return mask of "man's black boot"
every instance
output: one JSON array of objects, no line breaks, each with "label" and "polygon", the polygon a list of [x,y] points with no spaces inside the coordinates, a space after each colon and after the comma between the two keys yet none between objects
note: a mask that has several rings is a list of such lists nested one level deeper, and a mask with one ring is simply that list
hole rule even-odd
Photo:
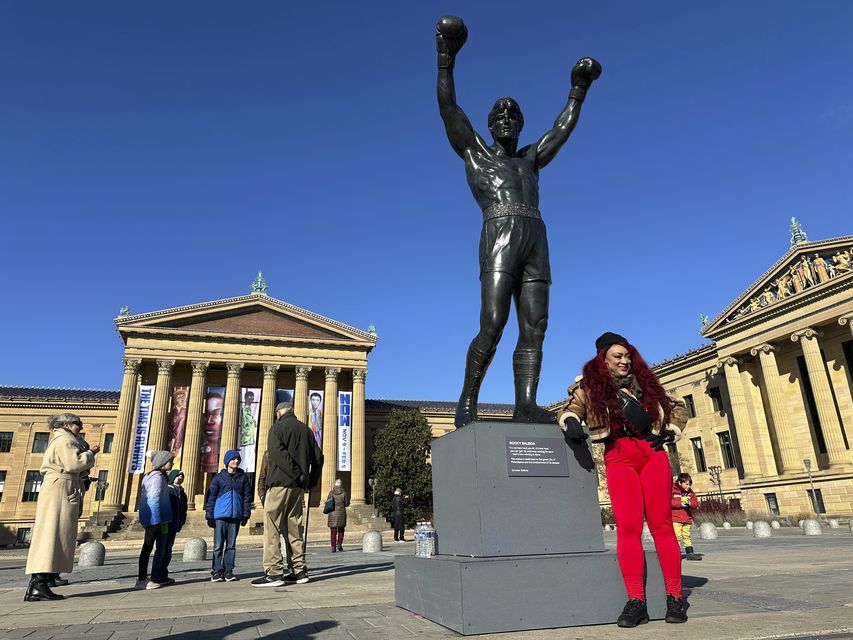
[{"label": "man's black boot", "polygon": [[461,428],[477,419],[477,405],[480,386],[487,369],[495,354],[495,348],[488,352],[483,352],[472,344],[469,348],[466,359],[465,375],[462,390],[456,411],[454,423],[457,428]]},{"label": "man's black boot", "polygon": [[672,595],[667,595],[667,609],[665,618],[665,622],[670,623],[682,623],[687,621],[687,617],[685,604],[682,598],[678,598]]},{"label": "man's black boot", "polygon": [[644,624],[649,622],[649,618],[645,601],[637,598],[633,598],[628,600],[622,612],[617,620],[617,626],[625,628],[635,627],[640,624]]},{"label": "man's black boot", "polygon": [[542,351],[530,349],[516,349],[513,355],[513,365],[515,389],[515,405],[513,420],[521,422],[552,424],[556,422],[555,414],[538,406],[536,400],[542,360]]}]

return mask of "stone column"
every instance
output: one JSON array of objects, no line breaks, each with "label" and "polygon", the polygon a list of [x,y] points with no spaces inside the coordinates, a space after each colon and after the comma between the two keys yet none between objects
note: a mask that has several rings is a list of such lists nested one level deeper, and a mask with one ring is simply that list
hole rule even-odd
[{"label": "stone column", "polygon": [[[269,431],[274,421],[274,409],[276,402],[276,388],[279,365],[275,364],[264,364],[263,369],[263,382],[258,434],[258,441],[256,451],[256,470],[260,471],[263,456],[268,447],[268,441]],[[260,498],[255,487],[254,501],[257,507],[254,512],[258,517],[252,521],[263,521],[263,512],[260,508]]]},{"label": "stone column", "polygon": [[766,343],[754,348],[749,352],[754,356],[758,355],[774,425],[779,450],[781,458],[781,466],[779,473],[801,472],[802,464],[798,455],[798,449],[788,417],[788,411],[785,405],[784,393],[780,384],[778,368],[775,354],[776,348]]},{"label": "stone column", "polygon": [[104,497],[102,509],[121,509],[125,508],[124,500],[125,486],[128,474],[128,459],[131,436],[133,415],[135,410],[138,375],[141,359],[123,358],[124,370],[123,378],[116,421],[116,427],[109,471],[109,486]]},{"label": "stone column", "polygon": [[172,372],[175,362],[174,360],[163,360],[157,359],[158,370],[151,419],[151,430],[149,435],[148,450],[164,450],[166,446],[169,399],[171,394],[171,382]]},{"label": "stone column", "polygon": [[307,422],[308,396],[308,375],[311,370],[311,366],[298,366],[295,368],[296,378],[294,397],[294,412],[296,417],[303,422]]},{"label": "stone column", "polygon": [[840,326],[848,325],[851,331],[851,334],[853,334],[853,312],[839,317],[838,322]]},{"label": "stone column", "polygon": [[240,374],[244,365],[240,363],[226,363],[227,371],[227,377],[220,449],[220,458],[228,450],[237,448],[237,436],[238,406],[240,390]]},{"label": "stone column", "polygon": [[791,335],[791,340],[795,342],[799,341],[803,351],[818,415],[822,429],[827,450],[827,460],[829,468],[836,468],[849,465],[850,461],[847,449],[845,447],[841,427],[832,393],[829,379],[817,338],[823,334],[812,328],[807,328],[796,332]]},{"label": "stone column", "polygon": [[733,357],[728,357],[720,362],[718,366],[723,369],[732,406],[732,415],[737,436],[737,442],[745,477],[761,476],[761,468],[752,432],[749,412],[740,377],[739,360]]},{"label": "stone column", "polygon": [[188,498],[188,509],[195,510],[195,498],[197,491],[201,492],[203,488],[196,483],[200,475],[199,468],[199,457],[201,426],[201,420],[204,408],[206,372],[210,362],[192,361],[192,376],[182,454],[181,467],[185,475],[184,488]]},{"label": "stone column", "polygon": [[321,500],[332,490],[337,470],[336,448],[337,432],[337,377],[340,372],[340,368],[325,368],[323,428],[323,447],[324,462],[321,486]]},{"label": "stone column", "polygon": [[366,499],[365,482],[365,392],[365,381],[367,373],[367,369],[354,369],[352,373],[353,377],[352,422],[352,449],[351,504],[365,504]]}]

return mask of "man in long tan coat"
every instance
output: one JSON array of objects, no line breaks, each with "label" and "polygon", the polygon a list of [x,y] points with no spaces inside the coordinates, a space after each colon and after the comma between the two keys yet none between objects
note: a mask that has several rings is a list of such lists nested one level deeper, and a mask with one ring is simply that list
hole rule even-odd
[{"label": "man in long tan coat", "polygon": [[66,573],[72,570],[83,492],[82,475],[94,465],[95,455],[100,449],[97,444],[84,451],[78,436],[82,430],[82,420],[72,412],[52,416],[48,419],[51,435],[40,469],[44,477],[39,494],[34,527],[27,560],[26,573],[32,576],[24,600],[31,601],[62,599],[64,597],[51,591],[48,581],[52,574]]}]

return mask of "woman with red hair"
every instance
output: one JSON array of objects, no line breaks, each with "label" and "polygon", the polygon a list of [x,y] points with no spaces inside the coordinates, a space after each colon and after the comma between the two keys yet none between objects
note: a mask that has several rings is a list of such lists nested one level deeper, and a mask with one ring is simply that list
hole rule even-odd
[{"label": "woman with red hair", "polygon": [[[634,347],[623,336],[608,332],[596,339],[596,356],[585,364],[581,381],[569,387],[569,400],[560,413],[559,421],[569,439],[579,444],[588,436],[592,442],[605,444],[604,459],[608,490],[617,527],[617,556],[629,599],[617,621],[619,627],[632,627],[649,621],[644,586],[644,553],[641,540],[644,514],[653,538],[664,578],[667,595],[666,622],[675,623],[685,622],[687,618],[681,592],[681,561],[680,550],[671,522],[671,497],[672,475],[665,443],[676,441],[686,423],[687,414],[682,404],[668,397],[657,378]],[[584,421],[589,428],[589,436],[580,425]]]}]

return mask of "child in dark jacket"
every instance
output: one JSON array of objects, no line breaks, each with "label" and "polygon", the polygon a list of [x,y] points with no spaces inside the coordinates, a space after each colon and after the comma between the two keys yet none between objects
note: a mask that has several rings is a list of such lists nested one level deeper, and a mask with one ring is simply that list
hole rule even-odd
[{"label": "child in dark jacket", "polygon": [[173,468],[168,475],[168,487],[172,518],[166,540],[166,555],[165,562],[167,579],[168,577],[168,567],[170,563],[174,544],[177,533],[179,533],[186,521],[188,506],[188,502],[186,493],[181,486],[185,478],[184,473],[178,469]]},{"label": "child in dark jacket", "polygon": [[673,485],[672,496],[672,505],[673,523],[677,539],[683,543],[687,560],[702,560],[702,556],[694,553],[691,537],[691,527],[693,520],[692,510],[698,508],[698,499],[692,489],[692,477],[686,473],[680,473]]},{"label": "child in dark jacket", "polygon": [[216,582],[238,580],[233,572],[236,554],[236,539],[240,525],[244,526],[248,523],[251,507],[252,491],[250,479],[239,466],[241,459],[240,452],[236,450],[229,450],[224,457],[225,468],[214,477],[207,492],[205,503],[205,512],[208,525],[214,529],[214,539],[211,581]]}]

